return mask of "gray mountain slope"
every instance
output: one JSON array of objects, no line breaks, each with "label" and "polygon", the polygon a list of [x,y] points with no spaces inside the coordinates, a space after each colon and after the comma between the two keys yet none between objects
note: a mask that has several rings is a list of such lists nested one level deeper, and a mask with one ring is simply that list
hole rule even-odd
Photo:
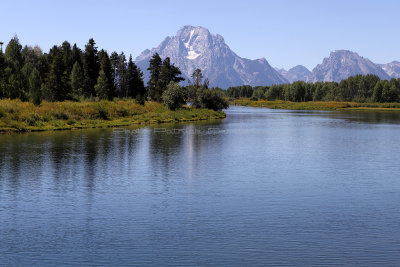
[{"label": "gray mountain slope", "polygon": [[202,27],[184,26],[179,30],[175,36],[165,38],[163,42],[156,48],[144,51],[136,58],[135,62],[144,73],[145,82],[147,82],[149,75],[147,70],[150,58],[156,51],[162,59],[170,57],[172,63],[179,67],[182,72],[184,77],[188,79],[197,67],[201,69],[204,77],[209,79],[211,86],[217,86],[223,88],[227,88],[231,86],[239,86],[245,84],[254,86],[259,85],[267,85],[287,83],[288,81],[274,69],[271,67],[265,58],[254,60],[238,57],[228,46],[221,35],[216,35],[212,34],[206,29]]},{"label": "gray mountain slope", "polygon": [[298,65],[288,70],[282,69],[276,69],[279,73],[291,83],[295,82],[296,81],[306,81],[309,76],[311,73],[312,72],[305,67],[301,65]]},{"label": "gray mountain slope", "polygon": [[368,59],[360,56],[357,53],[346,50],[338,50],[331,52],[329,58],[324,58],[323,62],[315,67],[307,80],[308,82],[325,81],[334,81],[339,82],[343,79],[359,74],[365,75],[368,74],[374,74],[378,76],[382,79],[389,79],[389,77],[385,71],[379,66],[375,64]]},{"label": "gray mountain slope", "polygon": [[400,62],[398,61],[393,61],[393,62],[385,64],[381,64],[379,65],[387,74],[390,78],[400,78]]}]

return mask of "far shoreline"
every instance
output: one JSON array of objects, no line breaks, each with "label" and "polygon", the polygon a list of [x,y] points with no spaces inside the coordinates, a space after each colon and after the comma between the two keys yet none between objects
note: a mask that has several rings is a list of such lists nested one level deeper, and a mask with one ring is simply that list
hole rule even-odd
[{"label": "far shoreline", "polygon": [[333,111],[344,111],[348,110],[359,111],[393,111],[400,112],[400,103],[362,103],[352,102],[322,101],[296,102],[277,100],[273,101],[263,100],[251,100],[247,98],[240,98],[238,99],[228,99],[229,105],[234,106],[258,107],[274,109],[293,110],[310,110]]}]

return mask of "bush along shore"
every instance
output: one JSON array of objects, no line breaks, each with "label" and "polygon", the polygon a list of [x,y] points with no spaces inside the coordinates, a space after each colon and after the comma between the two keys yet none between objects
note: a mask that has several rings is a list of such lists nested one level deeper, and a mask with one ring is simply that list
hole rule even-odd
[{"label": "bush along shore", "polygon": [[400,103],[369,103],[347,102],[325,101],[318,101],[296,102],[287,101],[279,100],[270,101],[266,100],[253,100],[246,98],[242,98],[238,99],[229,99],[229,104],[232,105],[242,106],[259,107],[264,107],[274,109],[306,110],[370,110],[393,111],[400,111]]},{"label": "bush along shore", "polygon": [[198,108],[193,108],[186,106],[173,111],[168,109],[165,105],[155,102],[147,102],[143,105],[138,104],[131,100],[123,100],[91,102],[91,101],[74,102],[70,101],[56,102],[51,102],[43,101],[39,107],[30,102],[24,102],[17,100],[4,99],[0,101],[0,132],[4,133],[13,132],[41,131],[50,130],[64,130],[90,128],[126,126],[138,124],[147,125],[145,124],[164,123],[183,122],[204,120],[219,119],[225,118],[226,114],[222,111],[215,111],[210,109]]}]

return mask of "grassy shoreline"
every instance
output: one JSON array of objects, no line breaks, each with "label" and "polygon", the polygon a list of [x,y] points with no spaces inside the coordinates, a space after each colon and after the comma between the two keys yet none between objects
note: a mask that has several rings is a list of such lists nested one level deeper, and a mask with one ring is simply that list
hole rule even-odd
[{"label": "grassy shoreline", "polygon": [[64,101],[66,102],[43,102],[40,106],[36,106],[29,102],[22,102],[18,100],[5,99],[0,101],[0,133],[63,130],[115,127],[135,125],[146,125],[151,124],[196,121],[218,119],[223,119],[227,115],[222,111],[216,111],[205,109],[196,109],[187,107],[174,111],[168,110],[163,104],[152,102],[148,102],[143,106],[137,104],[131,100],[123,100],[92,102],[88,101],[78,102]]},{"label": "grassy shoreline", "polygon": [[321,101],[315,102],[311,101],[309,102],[294,102],[277,100],[275,101],[259,100],[255,101],[248,99],[242,98],[244,99],[238,99],[230,100],[229,103],[231,105],[243,106],[256,107],[264,107],[274,109],[304,110],[338,110],[336,111],[345,110],[366,110],[389,111],[400,111],[400,103],[365,103],[347,102]]}]

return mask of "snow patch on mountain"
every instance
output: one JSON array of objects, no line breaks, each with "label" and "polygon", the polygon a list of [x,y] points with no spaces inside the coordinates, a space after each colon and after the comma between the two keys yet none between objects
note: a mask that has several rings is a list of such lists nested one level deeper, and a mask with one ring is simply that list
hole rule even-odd
[{"label": "snow patch on mountain", "polygon": [[195,52],[197,51],[191,50],[188,51],[188,56],[185,58],[191,59],[195,59],[199,56],[201,55]]}]

